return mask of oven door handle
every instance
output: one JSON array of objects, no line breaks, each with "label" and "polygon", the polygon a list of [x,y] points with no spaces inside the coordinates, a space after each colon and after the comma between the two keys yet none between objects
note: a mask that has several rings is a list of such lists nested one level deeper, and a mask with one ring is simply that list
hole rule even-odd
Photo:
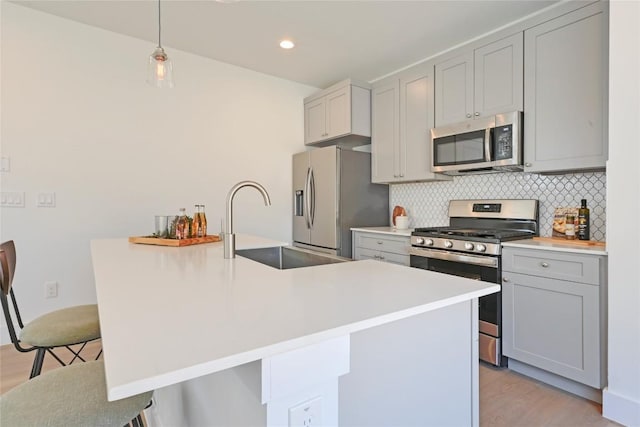
[{"label": "oven door handle", "polygon": [[481,256],[469,254],[463,254],[440,250],[426,249],[414,247],[409,247],[409,254],[426,258],[431,258],[477,265],[498,268],[498,259],[491,256]]}]

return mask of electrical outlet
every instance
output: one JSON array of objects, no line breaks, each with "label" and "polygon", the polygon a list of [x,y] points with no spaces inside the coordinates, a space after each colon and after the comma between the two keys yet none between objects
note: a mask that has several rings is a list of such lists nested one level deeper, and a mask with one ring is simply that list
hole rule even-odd
[{"label": "electrical outlet", "polygon": [[322,426],[322,397],[319,396],[298,405],[289,409],[289,427],[307,427]]},{"label": "electrical outlet", "polygon": [[45,298],[56,298],[58,295],[58,283],[54,281],[48,281],[50,282],[45,282]]}]

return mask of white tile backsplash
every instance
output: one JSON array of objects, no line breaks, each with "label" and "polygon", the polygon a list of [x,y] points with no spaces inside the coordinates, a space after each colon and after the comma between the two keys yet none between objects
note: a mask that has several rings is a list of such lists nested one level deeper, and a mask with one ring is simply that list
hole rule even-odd
[{"label": "white tile backsplash", "polygon": [[581,198],[585,198],[590,211],[591,227],[591,240],[605,241],[606,205],[606,174],[601,172],[558,175],[542,175],[526,173],[503,173],[454,177],[453,181],[390,185],[390,208],[399,205],[405,207],[410,218],[410,227],[448,226],[448,202],[452,199],[539,199],[540,236],[551,236],[554,210],[558,207],[579,207]]}]

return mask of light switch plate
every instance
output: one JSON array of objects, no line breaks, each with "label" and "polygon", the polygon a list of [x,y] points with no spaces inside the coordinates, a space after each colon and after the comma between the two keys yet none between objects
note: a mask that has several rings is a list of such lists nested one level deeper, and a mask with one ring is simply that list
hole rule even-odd
[{"label": "light switch plate", "polygon": [[56,203],[55,197],[55,193],[53,192],[39,192],[37,196],[36,203],[37,207],[55,207]]},{"label": "light switch plate", "polygon": [[25,199],[24,192],[0,192],[0,206],[5,207],[25,207]]},{"label": "light switch plate", "polygon": [[10,172],[10,158],[7,156],[1,156],[0,159],[0,171],[3,172]]}]

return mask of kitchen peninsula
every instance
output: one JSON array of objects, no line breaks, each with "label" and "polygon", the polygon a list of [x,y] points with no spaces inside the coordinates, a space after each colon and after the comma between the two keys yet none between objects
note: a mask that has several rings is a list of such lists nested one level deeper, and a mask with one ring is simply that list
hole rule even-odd
[{"label": "kitchen peninsula", "polygon": [[[369,260],[286,270],[278,270],[239,256],[234,259],[223,259],[221,242],[180,248],[137,245],[122,239],[92,240],[91,247],[99,309],[109,400],[116,400],[148,390],[155,390],[154,403],[147,416],[150,425],[298,425],[300,415],[312,417],[316,425],[478,425],[477,298],[500,290],[499,285]],[[267,247],[283,244],[250,236],[238,235],[237,248]]]}]

